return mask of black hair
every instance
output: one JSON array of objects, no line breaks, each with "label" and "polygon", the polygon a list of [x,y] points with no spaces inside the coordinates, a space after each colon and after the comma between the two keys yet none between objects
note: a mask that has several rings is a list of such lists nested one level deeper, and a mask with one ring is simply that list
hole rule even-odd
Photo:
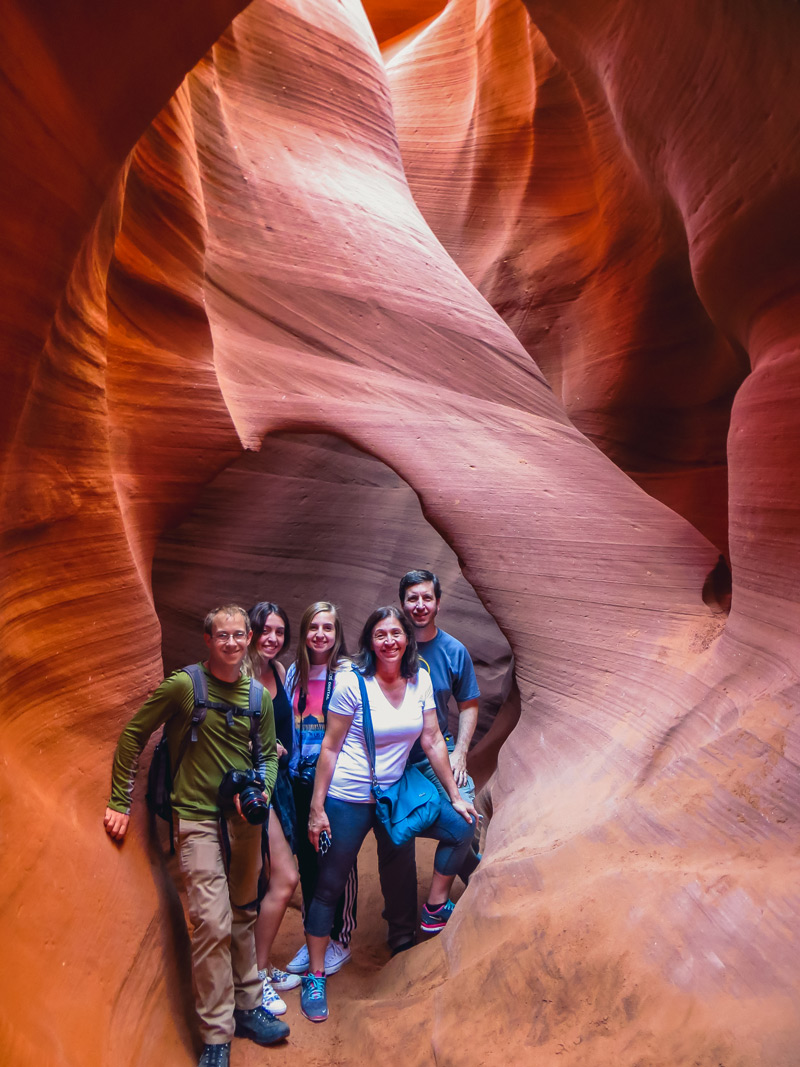
[{"label": "black hair", "polygon": [[279,606],[272,602],[259,602],[250,610],[249,615],[252,631],[252,635],[245,662],[246,672],[259,680],[265,672],[268,664],[267,658],[262,656],[258,648],[258,642],[264,631],[267,618],[272,614],[277,615],[282,621],[284,625],[284,643],[281,651],[285,651],[288,647],[290,639],[290,624],[286,612]]},{"label": "black hair", "polygon": [[403,610],[395,606],[391,605],[375,609],[365,622],[359,640],[359,650],[355,658],[356,664],[365,676],[370,677],[375,675],[377,667],[377,659],[372,648],[372,633],[379,622],[391,617],[398,620],[407,638],[407,645],[400,664],[400,673],[404,678],[411,679],[418,675],[419,665],[416,637],[413,626]]},{"label": "black hair", "polygon": [[433,585],[434,596],[438,602],[441,598],[441,588],[439,580],[436,574],[428,570],[422,569],[408,571],[400,581],[399,588],[399,595],[400,603],[403,604],[406,590],[410,587],[425,582],[431,582]]},{"label": "black hair", "polygon": [[248,612],[253,634],[253,640],[254,644],[262,636],[267,619],[270,614],[277,614],[284,623],[284,650],[289,647],[291,638],[290,624],[288,616],[281,607],[273,602],[259,602]]}]

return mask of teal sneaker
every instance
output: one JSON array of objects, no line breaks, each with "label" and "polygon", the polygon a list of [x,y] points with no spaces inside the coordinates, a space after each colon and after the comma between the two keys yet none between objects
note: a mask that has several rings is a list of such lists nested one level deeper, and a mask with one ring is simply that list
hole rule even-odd
[{"label": "teal sneaker", "polygon": [[442,931],[446,925],[453,911],[455,906],[454,902],[448,899],[445,903],[435,909],[430,909],[427,903],[423,906],[420,925],[422,930],[428,933],[438,933]]},{"label": "teal sneaker", "polygon": [[328,1009],[326,991],[326,976],[320,975],[308,974],[302,977],[302,982],[300,1004],[302,1014],[312,1022],[324,1022],[328,1017]]}]

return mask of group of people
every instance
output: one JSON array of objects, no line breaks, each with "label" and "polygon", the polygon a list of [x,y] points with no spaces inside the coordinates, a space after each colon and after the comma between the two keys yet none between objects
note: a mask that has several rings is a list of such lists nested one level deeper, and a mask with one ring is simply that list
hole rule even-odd
[{"label": "group of people", "polygon": [[[443,930],[454,908],[449,892],[457,874],[467,881],[481,859],[474,845],[474,786],[466,770],[466,755],[477,721],[479,691],[470,655],[463,645],[436,625],[442,591],[435,573],[415,569],[401,578],[399,605],[377,608],[365,622],[354,657],[347,654],[340,615],[330,602],[314,602],[302,616],[295,660],[286,672],[277,658],[290,643],[290,619],[276,603],[261,601],[249,613],[233,604],[210,611],[204,623],[207,658],[201,665],[208,693],[198,714],[196,685],[185,669],[166,678],[122,732],[114,757],[111,797],[103,820],[109,836],[122,842],[128,828],[132,788],[140,754],[152,733],[162,724],[172,767],[171,797],[176,844],[192,929],[192,960],[195,1001],[204,1046],[198,1067],[227,1067],[234,1034],[267,1046],[288,1037],[282,993],[300,985],[300,1011],[314,1023],[328,1018],[326,980],[350,959],[350,940],[357,923],[357,855],[370,828],[375,833],[391,955],[414,946],[417,927],[417,884],[414,840],[396,846],[376,816],[374,786],[384,790],[399,780],[410,763],[435,785],[441,801],[436,819],[421,835],[438,840],[430,886],[419,924],[429,934]],[[306,941],[283,971],[272,964],[272,944],[299,879]],[[237,792],[220,794],[220,784],[230,771],[249,772],[261,792],[254,817]],[[447,731],[451,695],[459,708],[457,736]],[[363,692],[374,739],[374,758],[366,744]]]}]

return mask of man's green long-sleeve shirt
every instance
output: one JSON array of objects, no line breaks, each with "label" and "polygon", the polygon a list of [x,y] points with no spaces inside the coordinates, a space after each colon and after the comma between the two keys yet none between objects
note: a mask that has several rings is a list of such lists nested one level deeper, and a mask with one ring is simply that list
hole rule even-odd
[{"label": "man's green long-sleeve shirt", "polygon": [[[250,718],[245,714],[249,701],[249,678],[243,676],[233,683],[226,683],[216,678],[203,666],[208,682],[208,700],[232,705],[243,709],[243,713],[234,715],[233,726],[229,728],[225,713],[209,707],[204,722],[197,727],[198,741],[188,743],[173,785],[172,804],[174,812],[181,818],[192,821],[215,819],[219,814],[218,788],[224,774],[231,769],[247,769],[252,767],[250,747]],[[130,810],[132,789],[140,755],[153,732],[165,724],[171,764],[175,766],[182,739],[190,727],[194,704],[193,682],[185,671],[178,671],[166,678],[123,730],[116,749],[112,771],[112,789],[109,808],[127,814]],[[273,708],[270,694],[264,689],[260,729],[263,758],[266,766],[265,785],[267,796],[272,795],[278,768]]]}]

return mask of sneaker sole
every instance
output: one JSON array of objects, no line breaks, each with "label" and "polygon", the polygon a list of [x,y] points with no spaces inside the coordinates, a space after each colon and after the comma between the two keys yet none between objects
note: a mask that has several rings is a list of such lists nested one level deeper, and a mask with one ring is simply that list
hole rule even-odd
[{"label": "sneaker sole", "polygon": [[339,960],[329,968],[326,963],[325,971],[326,977],[330,976],[339,972],[346,963],[350,962],[351,956],[347,956],[346,958]]},{"label": "sneaker sole", "polygon": [[284,1002],[282,1006],[278,1006],[262,1004],[262,1006],[274,1016],[281,1016],[285,1014],[287,1010],[287,1006]]},{"label": "sneaker sole", "polygon": [[287,972],[293,975],[304,975],[308,972],[309,961],[302,965],[296,964],[292,961],[286,967]]},{"label": "sneaker sole", "polygon": [[311,1015],[306,1013],[301,1006],[301,1014],[309,1021],[313,1023],[321,1023],[327,1021],[328,1017],[328,1014],[316,1016]]},{"label": "sneaker sole", "polygon": [[301,985],[300,976],[292,973],[291,980],[285,980],[281,982],[272,981],[272,987],[278,992],[285,992],[297,988]]},{"label": "sneaker sole", "polygon": [[420,926],[421,930],[427,933],[439,933],[445,929],[446,924],[436,925],[426,925],[425,923],[421,922]]}]

